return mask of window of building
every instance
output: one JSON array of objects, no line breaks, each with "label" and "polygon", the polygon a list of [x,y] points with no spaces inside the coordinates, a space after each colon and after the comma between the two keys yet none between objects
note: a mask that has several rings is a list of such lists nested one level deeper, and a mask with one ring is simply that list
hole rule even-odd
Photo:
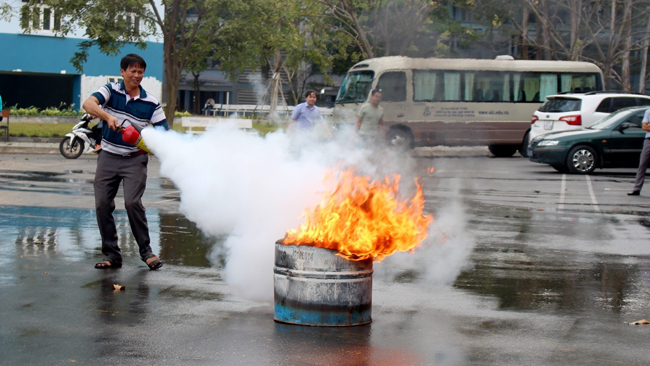
[{"label": "window of building", "polygon": [[120,82],[124,79],[120,76],[107,76],[107,80],[109,83]]},{"label": "window of building", "polygon": [[[48,5],[39,4],[31,7],[27,3],[21,8],[21,13],[20,17],[21,27],[35,31],[49,31],[53,32],[60,29],[61,19],[59,12],[50,8]],[[23,4],[30,1],[23,0]]]},{"label": "window of building", "polygon": [[124,21],[126,24],[127,28],[133,29],[136,35],[139,34],[140,26],[140,18],[134,14],[132,13],[129,13],[121,15],[118,16],[118,20]]}]

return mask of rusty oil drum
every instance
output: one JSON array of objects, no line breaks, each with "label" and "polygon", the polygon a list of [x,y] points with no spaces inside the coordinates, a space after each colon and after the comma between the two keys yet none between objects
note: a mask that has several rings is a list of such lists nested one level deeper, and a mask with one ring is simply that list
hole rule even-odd
[{"label": "rusty oil drum", "polygon": [[332,250],[308,246],[284,245],[278,242],[275,249],[274,285],[275,293],[275,320],[279,322],[315,326],[349,326],[367,324],[371,322],[372,282],[372,260],[358,261],[351,261],[339,256]]}]

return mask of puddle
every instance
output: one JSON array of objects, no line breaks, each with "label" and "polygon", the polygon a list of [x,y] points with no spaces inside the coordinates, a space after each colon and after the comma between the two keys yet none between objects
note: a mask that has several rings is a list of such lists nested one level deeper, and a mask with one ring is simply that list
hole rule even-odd
[{"label": "puddle", "polygon": [[[94,210],[86,209],[70,209],[34,207],[0,206],[0,249],[4,251],[4,258],[11,258],[11,252],[20,257],[43,256],[74,260],[86,260],[90,257],[97,257],[101,255],[101,241],[97,227]],[[215,246],[221,245],[224,239],[207,236],[181,214],[162,213],[155,209],[147,209],[147,219],[149,224],[152,247],[166,263],[184,266],[199,267],[211,267],[209,255]],[[128,224],[128,218],[124,210],[118,210],[114,213],[121,248],[124,256],[138,257],[138,249]]]},{"label": "puddle", "polygon": [[453,285],[457,288],[498,299],[498,308],[505,310],[528,311],[532,310],[571,313],[585,311],[604,311],[616,313],[631,312],[637,304],[647,302],[650,296],[645,289],[650,278],[650,266],[644,264],[645,244],[629,239],[628,228],[637,220],[643,226],[650,227],[650,220],[631,217],[572,213],[561,214],[503,207],[477,205],[473,208],[470,221],[477,244],[468,262],[472,268],[462,272]]}]

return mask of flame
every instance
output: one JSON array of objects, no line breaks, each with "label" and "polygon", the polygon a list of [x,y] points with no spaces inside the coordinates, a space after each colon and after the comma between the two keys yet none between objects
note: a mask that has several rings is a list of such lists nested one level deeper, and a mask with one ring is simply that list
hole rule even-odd
[{"label": "flame", "polygon": [[[413,251],[426,238],[428,226],[433,220],[432,215],[423,215],[424,197],[422,188],[417,178],[415,182],[417,189],[410,203],[398,200],[397,195],[399,187],[400,175],[395,174],[392,180],[385,176],[383,182],[356,175],[351,168],[342,171],[334,190],[325,193],[322,201],[312,210],[307,209],[303,214],[305,221],[298,229],[288,231],[282,244],[308,245],[336,250],[344,257],[350,260],[359,261],[371,258],[377,262],[396,251]],[[325,181],[332,178],[333,174],[329,172]]]}]

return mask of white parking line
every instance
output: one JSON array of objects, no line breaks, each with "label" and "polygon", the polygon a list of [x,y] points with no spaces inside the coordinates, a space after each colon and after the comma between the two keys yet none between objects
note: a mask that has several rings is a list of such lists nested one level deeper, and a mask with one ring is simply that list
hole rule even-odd
[{"label": "white parking line", "polygon": [[561,189],[559,202],[558,207],[558,211],[563,211],[564,207],[565,196],[566,184],[566,174],[563,174],[562,176],[561,185]]},{"label": "white parking line", "polygon": [[591,180],[589,175],[585,175],[585,176],[587,183],[589,192],[593,206],[594,209],[597,213],[601,213],[598,203],[595,196]]}]

